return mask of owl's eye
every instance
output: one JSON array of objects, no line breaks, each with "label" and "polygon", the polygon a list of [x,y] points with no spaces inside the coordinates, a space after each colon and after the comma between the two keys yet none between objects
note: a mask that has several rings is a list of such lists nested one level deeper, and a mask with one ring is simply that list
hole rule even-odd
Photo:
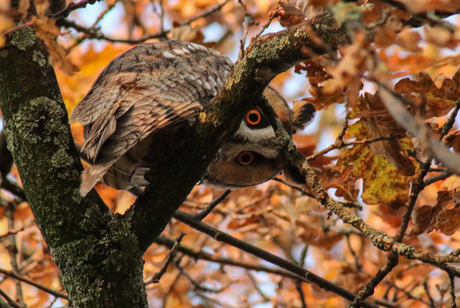
[{"label": "owl's eye", "polygon": [[255,109],[252,109],[248,111],[246,115],[246,122],[250,125],[254,126],[259,124],[261,122],[262,118],[262,116],[259,110]]},{"label": "owl's eye", "polygon": [[244,151],[246,152],[241,152],[238,156],[237,160],[240,165],[245,166],[251,165],[254,161],[254,155],[252,152]]}]

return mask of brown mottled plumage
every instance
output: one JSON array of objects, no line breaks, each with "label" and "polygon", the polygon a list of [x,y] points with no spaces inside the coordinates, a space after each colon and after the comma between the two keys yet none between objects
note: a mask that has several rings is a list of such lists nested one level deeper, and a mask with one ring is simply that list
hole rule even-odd
[{"label": "brown mottled plumage", "polygon": [[[135,186],[144,186],[148,184],[144,177],[147,170],[161,164],[180,146],[184,130],[189,128],[202,108],[215,96],[233,67],[233,63],[226,57],[213,50],[197,44],[179,41],[165,41],[149,44],[142,44],[126,52],[115,59],[104,69],[89,92],[74,110],[70,120],[82,123],[84,127],[84,136],[86,140],[82,150],[94,165],[83,172],[80,192],[84,196],[101,180],[110,186],[120,189],[128,189]],[[276,176],[283,168],[279,145],[276,140],[273,130],[261,113],[259,119],[255,110],[249,120],[243,120],[237,132],[226,140],[203,176],[203,183],[210,186],[235,188],[259,184]],[[283,98],[274,89],[268,88],[263,92],[287,128],[292,129],[302,127],[302,123],[292,118],[292,113]],[[304,112],[302,116],[311,119],[313,113]],[[261,120],[255,126],[252,120]],[[304,125],[307,119],[301,119]]]}]

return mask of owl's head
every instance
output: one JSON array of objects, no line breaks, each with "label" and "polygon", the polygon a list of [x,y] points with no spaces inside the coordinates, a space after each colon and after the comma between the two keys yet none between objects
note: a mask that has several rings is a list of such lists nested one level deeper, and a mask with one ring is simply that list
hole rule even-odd
[{"label": "owl's head", "polygon": [[[247,112],[235,133],[226,139],[208,167],[202,178],[203,184],[223,189],[240,188],[259,184],[269,180],[276,176],[281,172],[292,173],[292,166],[285,161],[282,147],[276,138],[275,131],[269,120],[260,109],[256,107]],[[303,128],[313,118],[315,111],[311,104],[303,104],[293,113],[281,95],[272,88],[268,87],[264,92],[265,97],[271,105],[287,131],[292,135],[297,130]],[[296,175],[288,174],[288,178],[295,181]],[[297,179],[298,184],[302,184],[302,179]]]}]

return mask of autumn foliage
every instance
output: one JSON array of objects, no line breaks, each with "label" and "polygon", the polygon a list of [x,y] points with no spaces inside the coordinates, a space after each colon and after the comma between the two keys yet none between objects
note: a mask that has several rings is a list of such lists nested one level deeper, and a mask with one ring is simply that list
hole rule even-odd
[{"label": "autumn foliage", "polygon": [[[294,136],[294,141],[327,192],[327,198],[314,187],[290,187],[281,177],[258,186],[232,191],[203,219],[203,223],[235,238],[282,258],[356,294],[355,308],[364,300],[383,307],[453,307],[460,305],[460,117],[460,2],[456,0],[429,0],[397,1],[375,0],[351,2],[327,1],[219,1],[207,0],[185,1],[92,1],[70,2],[60,11],[49,13],[47,1],[36,1],[37,15],[15,25],[14,18],[27,15],[28,1],[20,1],[19,9],[13,10],[6,1],[0,0],[0,48],[5,42],[5,37],[19,27],[32,26],[51,54],[48,61],[54,65],[65,104],[69,113],[83,97],[104,67],[117,55],[142,42],[165,38],[192,41],[214,48],[236,61],[256,37],[300,24],[309,18],[329,10],[333,12],[338,27],[345,26],[353,43],[327,54],[310,58],[276,77],[270,84],[280,91],[289,103],[308,100],[318,111],[314,122],[305,131]],[[276,259],[246,252],[227,239],[209,237],[201,227],[191,227],[175,218],[144,255],[144,275],[150,307],[344,307],[351,303],[324,286],[305,282],[301,274],[282,265]],[[0,158],[0,301],[21,307],[62,307],[67,301],[58,272],[21,188],[21,179],[15,167],[7,168],[8,160]],[[199,213],[224,192],[197,185],[179,209],[185,213]],[[100,183],[96,188],[106,205],[114,212],[123,214],[137,198],[129,192],[114,190]],[[83,144],[82,126],[74,122],[71,127],[76,144]],[[5,145],[0,137],[0,155],[6,155]],[[456,161],[445,155],[444,148],[455,154]]]}]

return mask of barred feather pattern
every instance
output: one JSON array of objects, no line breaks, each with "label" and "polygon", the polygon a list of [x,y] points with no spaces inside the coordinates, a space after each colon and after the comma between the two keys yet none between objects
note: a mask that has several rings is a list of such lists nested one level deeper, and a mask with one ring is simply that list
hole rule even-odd
[{"label": "barred feather pattern", "polygon": [[[82,152],[92,163],[91,167],[83,171],[80,192],[84,197],[100,180],[117,189],[128,189],[135,186],[144,186],[148,184],[144,177],[146,171],[161,164],[171,153],[181,146],[183,132],[192,125],[198,114],[218,92],[233,67],[231,60],[216,51],[194,43],[172,40],[138,45],[113,60],[102,72],[88,93],[73,111],[70,121],[77,121],[83,124],[85,141]],[[214,160],[214,168],[210,167],[203,177],[203,181],[211,186],[224,187],[240,187],[252,185],[268,180],[280,172],[283,167],[279,157],[279,149],[272,126],[257,130],[243,129],[245,135],[232,138],[224,145]],[[283,98],[271,88],[267,88],[265,95],[281,118],[283,115],[286,127],[293,125],[292,113]],[[237,164],[238,151],[245,152],[245,147],[261,157],[256,164],[250,166]],[[266,153],[257,149],[266,147]],[[245,183],[239,183],[243,179],[247,179]],[[257,133],[251,138],[252,131]]]},{"label": "barred feather pattern", "polygon": [[[149,135],[165,127],[181,123],[191,123],[197,114],[210,100],[222,86],[233,65],[231,61],[217,52],[197,44],[174,41],[165,41],[137,46],[113,60],[102,72],[89,92],[74,110],[70,120],[83,123],[85,142],[82,150],[94,165],[82,173],[81,195],[86,195],[114,164],[137,143],[142,141]],[[129,183],[120,183],[119,188],[128,188]]]}]

